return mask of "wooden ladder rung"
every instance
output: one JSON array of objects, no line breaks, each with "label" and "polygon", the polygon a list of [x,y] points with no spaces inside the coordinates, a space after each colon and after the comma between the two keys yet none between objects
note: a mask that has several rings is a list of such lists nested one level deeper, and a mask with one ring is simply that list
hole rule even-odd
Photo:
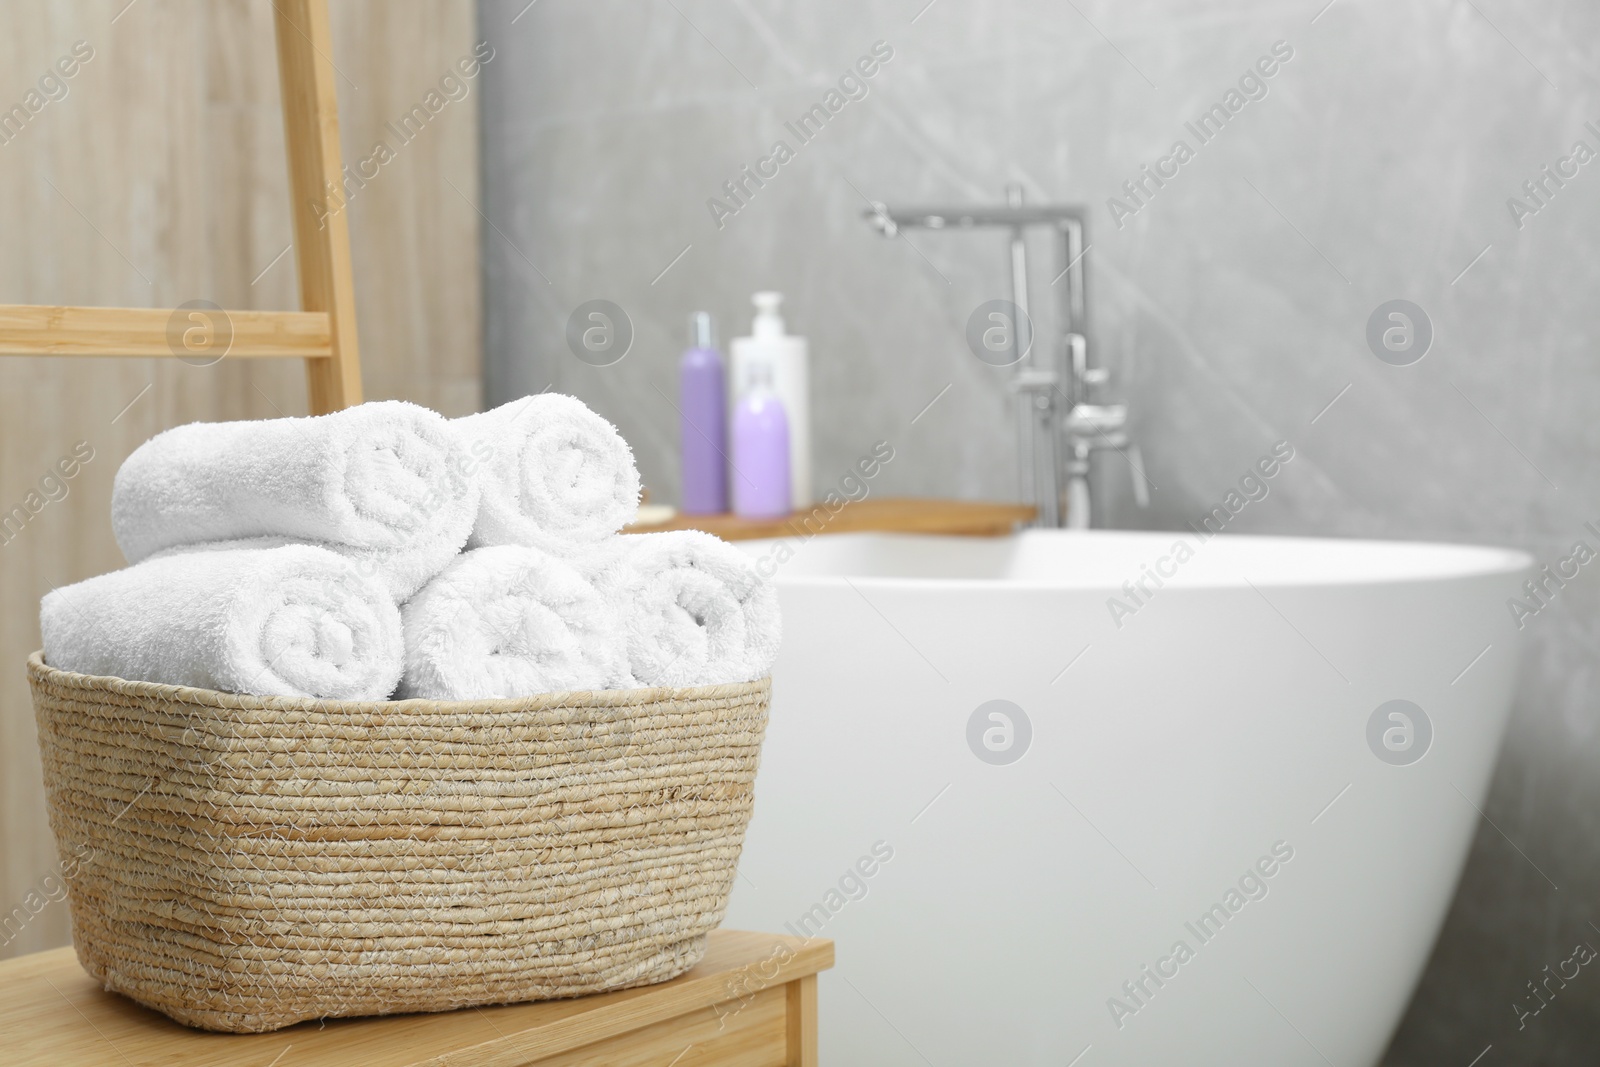
[{"label": "wooden ladder rung", "polygon": [[222,358],[292,357],[306,360],[309,412],[320,415],[362,402],[362,394],[347,219],[342,211],[328,215],[324,198],[342,179],[331,35],[326,0],[272,0],[301,306],[303,311],[226,311],[195,301],[175,309],[0,305],[0,356],[65,356],[176,357],[206,366]]},{"label": "wooden ladder rung", "polygon": [[181,357],[201,359],[283,357],[325,359],[333,357],[329,314],[319,311],[285,311],[94,307],[33,305],[0,305],[0,356],[61,355],[66,356]]}]

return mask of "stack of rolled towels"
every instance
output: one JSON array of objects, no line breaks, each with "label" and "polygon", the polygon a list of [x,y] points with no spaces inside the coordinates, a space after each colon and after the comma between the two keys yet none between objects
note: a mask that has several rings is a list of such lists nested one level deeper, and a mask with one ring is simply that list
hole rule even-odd
[{"label": "stack of rolled towels", "polygon": [[117,472],[112,501],[112,530],[130,566],[53,591],[41,603],[45,661],[60,670],[261,695],[353,700],[503,698],[572,690],[718,684],[754,680],[768,673],[779,645],[780,619],[775,591],[740,550],[700,531],[619,534],[638,509],[639,479],[631,451],[614,427],[571,396],[540,394],[455,421],[407,402],[373,402],[319,417],[180,425],[138,447]]}]

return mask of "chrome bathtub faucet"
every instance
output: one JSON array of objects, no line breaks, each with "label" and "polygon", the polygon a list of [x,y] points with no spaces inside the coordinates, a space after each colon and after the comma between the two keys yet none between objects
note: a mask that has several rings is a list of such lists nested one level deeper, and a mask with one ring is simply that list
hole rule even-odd
[{"label": "chrome bathtub faucet", "polygon": [[[1094,452],[1110,448],[1122,452],[1133,468],[1135,495],[1142,507],[1148,501],[1136,445],[1129,445],[1126,431],[1127,405],[1100,402],[1099,393],[1108,380],[1108,369],[1091,364],[1085,268],[1087,207],[1079,205],[1025,204],[1021,185],[1009,185],[1004,206],[923,207],[893,208],[876,200],[863,214],[880,233],[891,238],[904,228],[959,229],[997,228],[1007,231],[1011,298],[1018,320],[1010,329],[1015,355],[1010,388],[1017,398],[1019,472],[1025,498],[1038,507],[1037,526],[1087,528],[1091,525],[1091,462]],[[1061,269],[1050,284],[1062,283],[1056,343],[1041,347],[1028,344],[1031,332],[1027,230],[1045,226],[1059,235]]]}]

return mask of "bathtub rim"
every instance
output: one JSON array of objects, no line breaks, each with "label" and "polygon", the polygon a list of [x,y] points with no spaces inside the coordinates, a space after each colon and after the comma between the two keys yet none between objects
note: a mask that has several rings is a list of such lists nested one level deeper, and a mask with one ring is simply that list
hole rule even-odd
[{"label": "bathtub rim", "polygon": [[[1452,564],[1413,572],[1377,572],[1362,564],[1351,577],[1308,569],[1255,576],[1238,573],[1227,576],[1177,574],[1166,581],[1161,591],[1194,592],[1259,588],[1288,589],[1352,589],[1422,584],[1519,575],[1534,570],[1536,559],[1524,549],[1464,542],[1223,532],[1198,543],[1200,551],[1213,541],[1224,540],[1237,548],[1252,543],[1293,546],[1293,551],[1314,552],[1319,547],[1349,552],[1354,545],[1366,550],[1412,553],[1439,551],[1453,557]],[[786,574],[780,563],[767,577],[781,587],[814,588],[848,588],[862,585],[887,589],[936,589],[956,591],[1011,591],[1031,590],[1084,593],[1117,593],[1127,581],[1140,577],[1137,569],[1090,579],[1074,578],[852,574]],[[793,550],[798,556],[817,536],[857,542],[886,540],[946,544],[1032,539],[1095,540],[1145,540],[1157,554],[1179,537],[1194,543],[1197,535],[1187,530],[1074,530],[1029,528],[996,538],[914,532],[854,531],[800,538],[782,537],[741,541],[736,545],[752,556],[762,557],[780,544],[800,541]]]}]

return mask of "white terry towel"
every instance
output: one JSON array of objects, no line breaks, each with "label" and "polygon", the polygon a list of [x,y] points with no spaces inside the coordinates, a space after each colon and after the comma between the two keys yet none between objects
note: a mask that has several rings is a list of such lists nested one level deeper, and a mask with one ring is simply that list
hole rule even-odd
[{"label": "white terry towel", "polygon": [[781,617],[775,587],[757,574],[750,556],[710,534],[689,530],[615,537],[593,555],[591,565],[596,587],[617,606],[627,633],[629,666],[636,684],[644,686],[688,686],[756,680],[769,673],[781,640]]},{"label": "white terry towel", "polygon": [[462,699],[527,696],[556,691],[622,687],[628,685],[624,639],[613,608],[572,564],[533,547],[506,545],[466,551],[402,608],[406,663],[399,698]]},{"label": "white terry towel", "polygon": [[323,416],[183,425],[158,434],[135,450],[118,470],[113,488],[112,523],[116,540],[130,564],[176,546],[266,538],[317,543],[357,561],[365,573],[378,575],[397,601],[406,599],[447,564],[465,543],[477,510],[479,488],[448,420],[430,410],[398,400],[364,404]]},{"label": "white terry towel", "polygon": [[351,560],[310,544],[276,548],[199,550],[163,556],[50,592],[40,604],[45,662],[60,670],[260,695],[359,700],[386,700],[400,679],[403,651],[400,614],[382,583],[359,574]]},{"label": "white terry towel", "polygon": [[613,533],[632,520],[637,510],[641,482],[629,446],[613,426],[572,396],[544,393],[516,400],[484,413],[452,420],[463,444],[475,457],[489,454],[479,472],[483,493],[469,547],[503,544],[528,545],[568,555]]}]

